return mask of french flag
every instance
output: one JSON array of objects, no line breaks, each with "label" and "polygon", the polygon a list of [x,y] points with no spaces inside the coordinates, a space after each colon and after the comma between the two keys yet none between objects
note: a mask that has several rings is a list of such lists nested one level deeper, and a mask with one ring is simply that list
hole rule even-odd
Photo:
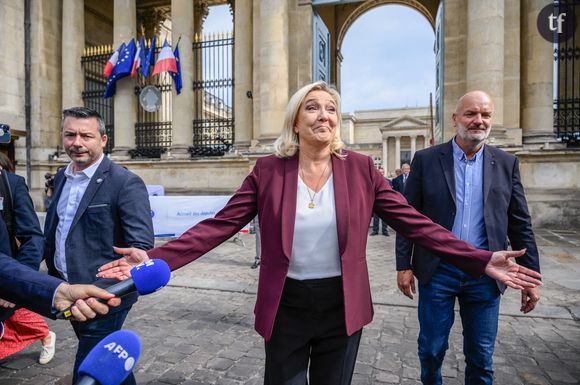
[{"label": "french flag", "polygon": [[176,59],[172,50],[168,44],[166,39],[158,56],[157,62],[155,64],[152,76],[158,74],[162,72],[169,72],[176,73],[178,72],[177,68]]},{"label": "french flag", "polygon": [[108,60],[105,67],[103,72],[104,76],[108,78],[111,74],[113,70],[113,69],[117,63],[119,55],[120,52],[124,50],[125,46],[125,43],[122,43],[119,47],[111,56]]},{"label": "french flag", "polygon": [[141,65],[144,61],[145,53],[145,44],[144,37],[142,36],[137,49],[133,63],[133,65],[131,71],[131,77],[134,77]]}]

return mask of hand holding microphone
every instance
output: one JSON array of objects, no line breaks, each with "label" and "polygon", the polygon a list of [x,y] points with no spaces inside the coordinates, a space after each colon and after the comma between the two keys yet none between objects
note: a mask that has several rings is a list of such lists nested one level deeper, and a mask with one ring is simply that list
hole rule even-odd
[{"label": "hand holding microphone", "polygon": [[137,334],[127,330],[120,330],[110,334],[98,343],[89,353],[81,364],[78,371],[78,380],[75,385],[117,385],[123,382],[131,372],[135,366],[139,358],[141,350],[141,343]]},{"label": "hand holding microphone", "polygon": [[[64,282],[58,286],[54,296],[53,307],[58,311],[68,311],[69,317],[66,319],[73,318],[77,321],[84,321],[94,318],[98,315],[103,315],[108,313],[110,307],[120,306],[121,300],[104,289],[91,285],[71,285]],[[57,316],[63,313],[57,313]]]},{"label": "hand holding microphone", "polygon": [[[136,291],[141,295],[146,295],[154,292],[162,288],[169,282],[171,273],[169,267],[165,261],[158,259],[152,259],[141,263],[132,268],[129,273],[132,278],[127,279],[105,289],[108,292],[118,297],[120,297]],[[72,312],[70,307],[55,316],[59,319],[68,319],[72,318]]]}]

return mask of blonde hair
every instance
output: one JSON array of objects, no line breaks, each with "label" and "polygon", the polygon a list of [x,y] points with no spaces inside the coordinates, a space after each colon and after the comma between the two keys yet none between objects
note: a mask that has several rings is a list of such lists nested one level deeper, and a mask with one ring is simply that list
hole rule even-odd
[{"label": "blonde hair", "polygon": [[284,158],[290,157],[296,154],[299,149],[299,141],[298,136],[294,130],[295,123],[298,112],[304,100],[309,93],[313,91],[325,91],[332,97],[336,104],[337,124],[334,137],[330,144],[330,152],[343,160],[344,156],[341,152],[345,145],[340,138],[341,113],[340,106],[341,99],[339,93],[333,88],[323,81],[318,81],[300,88],[290,99],[286,108],[283,128],[281,134],[274,143],[274,152],[277,157]]}]

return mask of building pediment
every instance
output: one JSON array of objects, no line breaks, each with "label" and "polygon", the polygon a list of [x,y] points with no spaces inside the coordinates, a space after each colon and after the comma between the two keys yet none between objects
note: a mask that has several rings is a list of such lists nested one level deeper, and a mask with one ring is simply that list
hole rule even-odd
[{"label": "building pediment", "polygon": [[408,115],[404,115],[391,121],[382,127],[381,131],[385,130],[402,129],[423,129],[427,127],[427,123],[420,119]]}]

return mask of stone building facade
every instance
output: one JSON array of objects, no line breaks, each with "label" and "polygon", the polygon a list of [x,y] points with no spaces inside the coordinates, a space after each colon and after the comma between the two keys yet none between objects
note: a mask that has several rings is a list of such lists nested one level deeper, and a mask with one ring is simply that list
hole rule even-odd
[{"label": "stone building facade", "polygon": [[[572,144],[559,142],[554,134],[554,45],[540,37],[536,25],[537,16],[548,0],[258,0],[14,0],[0,0],[0,34],[5,37],[0,63],[0,122],[9,124],[20,133],[13,146],[19,173],[26,175],[36,204],[40,209],[45,173],[54,171],[67,161],[60,154],[60,113],[63,108],[83,104],[84,76],[80,61],[86,47],[105,44],[116,46],[138,35],[141,28],[149,35],[164,28],[174,37],[181,36],[180,52],[184,88],[182,94],[172,100],[171,145],[160,159],[134,158],[131,154],[136,145],[135,130],[138,106],[133,82],[119,82],[114,100],[115,144],[109,156],[142,176],[146,183],[164,185],[167,192],[173,194],[231,193],[240,183],[258,157],[270,152],[272,142],[280,133],[285,106],[290,95],[303,84],[322,78],[340,87],[341,44],[350,26],[363,13],[385,4],[402,4],[417,10],[430,22],[436,37],[437,85],[433,130],[424,112],[404,111],[398,116],[379,116],[384,112],[370,111],[344,117],[343,138],[353,147],[381,159],[390,172],[404,158],[424,146],[449,140],[455,134],[450,120],[456,99],[468,90],[482,89],[491,94],[495,102],[495,125],[490,142],[516,154],[520,160],[523,180],[535,223],[562,227],[580,224],[580,151]],[[201,32],[207,6],[229,3],[234,21],[234,82],[232,107],[235,121],[234,149],[221,156],[191,158],[189,151],[193,138],[191,123],[195,112],[193,91],[190,86],[197,70],[191,50],[181,48],[191,46],[196,32]],[[372,132],[364,127],[370,120],[384,118],[386,123]]]},{"label": "stone building facade", "polygon": [[432,118],[428,107],[422,108],[406,108],[375,110],[357,111],[351,114],[343,114],[341,129],[341,136],[343,140],[351,149],[368,155],[374,158],[376,166],[385,170],[385,175],[389,177],[394,176],[395,169],[400,168],[403,163],[410,163],[416,151],[430,146],[433,135]]}]

